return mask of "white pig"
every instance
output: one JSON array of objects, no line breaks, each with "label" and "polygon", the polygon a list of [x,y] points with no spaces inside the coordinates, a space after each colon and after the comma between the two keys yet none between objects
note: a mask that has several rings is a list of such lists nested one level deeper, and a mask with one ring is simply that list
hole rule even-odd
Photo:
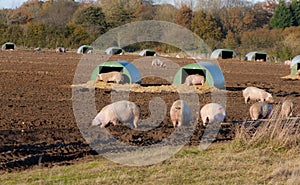
[{"label": "white pig", "polygon": [[217,103],[209,103],[205,105],[204,105],[200,111],[200,113],[202,120],[204,126],[211,123],[220,123],[225,121],[226,117],[226,112],[225,107]]},{"label": "white pig", "polygon": [[258,100],[262,102],[266,102],[273,103],[274,101],[272,95],[264,90],[260,89],[256,87],[247,87],[246,89],[242,90],[243,97],[245,98],[245,102],[246,104],[251,100],[257,101]]},{"label": "white pig", "polygon": [[289,65],[290,67],[291,61],[292,60],[287,60],[283,63],[286,65]]},{"label": "white pig", "polygon": [[261,119],[268,118],[272,115],[273,111],[273,107],[272,105],[265,102],[257,102],[255,103],[251,106],[249,110],[251,119],[255,121],[256,120]]},{"label": "white pig", "polygon": [[204,85],[205,81],[205,77],[201,75],[195,74],[197,75],[191,75],[187,76],[187,78],[185,80],[184,84],[189,85],[187,86],[196,85]]},{"label": "white pig", "polygon": [[183,100],[176,100],[172,105],[170,111],[170,117],[174,127],[175,129],[176,125],[179,127],[183,124],[187,125],[191,122],[192,118],[192,112],[188,104]]},{"label": "white pig", "polygon": [[293,112],[294,104],[291,100],[286,100],[282,103],[281,110],[280,114],[282,118],[289,118],[287,117],[293,116]]},{"label": "white pig", "polygon": [[97,115],[92,122],[92,126],[101,125],[101,128],[105,127],[107,124],[112,123],[113,125],[117,125],[119,123],[128,123],[133,124],[135,128],[137,128],[137,124],[140,116],[140,107],[134,103],[126,100],[122,100],[122,101],[115,102],[104,107],[101,110]]},{"label": "white pig", "polygon": [[62,47],[58,47],[56,50],[57,53],[64,53],[68,50],[66,48]]},{"label": "white pig", "polygon": [[300,77],[300,68],[298,71],[297,69],[296,76]]},{"label": "white pig", "polygon": [[156,59],[152,60],[152,66],[156,66],[160,67],[165,68],[166,66],[165,62],[164,62],[159,59]]},{"label": "white pig", "polygon": [[97,81],[102,81],[106,82],[106,83],[110,81],[110,82],[114,82],[118,84],[122,84],[124,82],[124,78],[122,73],[121,72],[113,71],[112,72],[102,73],[98,74],[98,75]]}]

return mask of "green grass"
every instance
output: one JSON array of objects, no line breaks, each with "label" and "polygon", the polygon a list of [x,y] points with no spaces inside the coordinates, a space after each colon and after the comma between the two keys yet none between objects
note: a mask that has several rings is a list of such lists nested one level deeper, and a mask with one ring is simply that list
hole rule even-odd
[{"label": "green grass", "polygon": [[[37,169],[28,170],[20,172],[7,173],[0,176],[0,184],[79,184],[77,185],[86,184],[265,184],[274,180],[278,181],[278,175],[282,175],[286,178],[279,178],[285,182],[289,179],[282,167],[285,163],[287,168],[291,169],[289,161],[298,161],[298,153],[286,153],[273,152],[269,150],[252,149],[240,151],[233,150],[233,143],[223,143],[221,144],[213,144],[206,151],[201,151],[196,147],[186,147],[178,152],[176,155],[167,160],[157,164],[149,166],[135,167],[126,166],[112,162],[100,156],[94,157],[89,157],[81,160],[74,165],[58,167]],[[293,179],[297,173],[288,173],[294,174]]]}]

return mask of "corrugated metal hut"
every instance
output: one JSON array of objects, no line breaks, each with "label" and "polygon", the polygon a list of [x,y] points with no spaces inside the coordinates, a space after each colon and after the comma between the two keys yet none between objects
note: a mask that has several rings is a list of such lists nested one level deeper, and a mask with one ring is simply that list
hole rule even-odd
[{"label": "corrugated metal hut", "polygon": [[296,75],[297,71],[300,70],[300,55],[297,55],[297,56],[293,58],[290,65],[291,69],[291,75]]},{"label": "corrugated metal hut", "polygon": [[105,50],[105,54],[113,55],[124,54],[124,50],[122,48],[118,47],[110,47]]},{"label": "corrugated metal hut", "polygon": [[217,49],[213,51],[210,58],[213,59],[219,59],[217,58],[226,59],[235,58],[236,56],[236,55],[235,51],[234,51],[230,49]]},{"label": "corrugated metal hut", "polygon": [[269,57],[267,53],[266,52],[256,51],[252,51],[254,52],[250,52],[245,56],[245,60],[248,61],[269,61]]},{"label": "corrugated metal hut", "polygon": [[147,49],[142,50],[139,54],[141,56],[155,56],[156,54],[157,53],[153,50]]},{"label": "corrugated metal hut", "polygon": [[77,51],[78,54],[86,54],[89,50],[93,50],[93,47],[88,45],[83,45],[79,47]]},{"label": "corrugated metal hut", "polygon": [[204,76],[206,85],[210,87],[215,87],[221,89],[225,89],[225,81],[224,76],[220,68],[216,65],[210,62],[196,62],[198,63],[191,64],[181,67],[174,77],[173,82],[173,84],[177,85],[179,84],[183,84],[188,75],[197,74]]},{"label": "corrugated metal hut", "polygon": [[141,76],[139,71],[132,63],[125,61],[108,61],[110,62],[105,62],[97,66],[93,71],[90,79],[92,80],[96,80],[98,74],[103,73],[114,71],[122,72],[124,77],[124,82],[127,83],[131,84],[135,83],[140,84],[141,82]]},{"label": "corrugated metal hut", "polygon": [[10,42],[7,42],[3,44],[1,49],[4,50],[15,50],[16,49],[16,45],[14,43]]}]

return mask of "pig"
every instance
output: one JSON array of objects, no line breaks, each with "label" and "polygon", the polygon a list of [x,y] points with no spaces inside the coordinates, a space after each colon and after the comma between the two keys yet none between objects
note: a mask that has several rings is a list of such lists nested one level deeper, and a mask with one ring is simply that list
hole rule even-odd
[{"label": "pig", "polygon": [[127,101],[128,100],[123,100],[121,101],[115,102],[104,107],[101,110],[92,121],[92,126],[95,126],[100,125],[101,128],[103,128],[110,123],[114,124],[112,125],[116,125],[119,123],[128,123],[133,124],[134,127],[137,128],[137,124],[140,117],[140,107],[133,102]]},{"label": "pig", "polygon": [[167,67],[166,66],[165,62],[164,62],[159,59],[156,59],[152,60],[152,66],[157,66],[163,68]]},{"label": "pig", "polygon": [[33,50],[36,52],[38,52],[42,50],[40,49],[42,48],[38,47]]},{"label": "pig", "polygon": [[242,90],[243,97],[245,98],[245,104],[246,104],[251,100],[257,101],[258,100],[262,102],[274,103],[274,99],[273,99],[272,95],[264,90],[260,89],[256,87],[247,87],[246,89]]},{"label": "pig", "polygon": [[271,116],[273,112],[273,106],[270,104],[266,102],[257,102],[255,103],[251,106],[249,110],[251,119],[254,121],[259,119],[263,119],[271,117]]},{"label": "pig", "polygon": [[280,111],[281,118],[289,118],[290,116],[294,116],[293,113],[294,103],[290,100],[285,100],[282,104],[281,109],[281,113]]},{"label": "pig", "polygon": [[174,127],[174,129],[177,125],[177,127],[181,127],[182,124],[188,125],[191,122],[192,118],[192,112],[188,104],[183,100],[176,100],[172,105],[170,109],[170,117]]},{"label": "pig", "polygon": [[289,65],[290,67],[291,61],[292,60],[286,60],[284,63],[284,65]]},{"label": "pig", "polygon": [[106,82],[106,83],[110,81],[111,82],[113,82],[119,84],[123,84],[124,82],[124,78],[122,73],[120,72],[114,71],[110,71],[112,72],[102,73],[98,74],[97,81],[102,81]]},{"label": "pig", "polygon": [[205,81],[205,77],[201,75],[195,74],[197,75],[191,75],[187,76],[187,78],[185,80],[184,84],[189,86],[194,85],[204,85]]},{"label": "pig", "polygon": [[300,68],[298,71],[297,69],[296,76],[300,77]]},{"label": "pig", "polygon": [[93,52],[93,50],[92,49],[88,49],[86,52],[86,54],[92,54]]},{"label": "pig", "polygon": [[62,47],[58,47],[56,50],[57,53],[66,53],[67,49]]},{"label": "pig", "polygon": [[214,123],[220,123],[225,121],[226,119],[226,112],[225,107],[217,103],[208,103],[201,108],[200,113],[203,124],[203,126],[207,126],[207,124]]}]

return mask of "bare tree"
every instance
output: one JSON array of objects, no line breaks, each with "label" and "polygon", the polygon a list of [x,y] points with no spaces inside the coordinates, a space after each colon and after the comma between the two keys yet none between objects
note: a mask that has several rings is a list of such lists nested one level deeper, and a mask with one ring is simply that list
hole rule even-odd
[{"label": "bare tree", "polygon": [[49,2],[45,2],[43,6],[44,10],[45,8],[45,13],[41,16],[40,21],[46,24],[56,25],[63,26],[65,25],[72,20],[74,14],[78,7],[78,4],[72,0],[62,0],[56,1],[52,0]]},{"label": "bare tree", "polygon": [[168,4],[164,4],[160,5],[156,5],[155,8],[156,6],[156,11],[154,19],[157,20],[167,21],[171,22],[175,22],[177,13],[178,10],[172,5]]}]

